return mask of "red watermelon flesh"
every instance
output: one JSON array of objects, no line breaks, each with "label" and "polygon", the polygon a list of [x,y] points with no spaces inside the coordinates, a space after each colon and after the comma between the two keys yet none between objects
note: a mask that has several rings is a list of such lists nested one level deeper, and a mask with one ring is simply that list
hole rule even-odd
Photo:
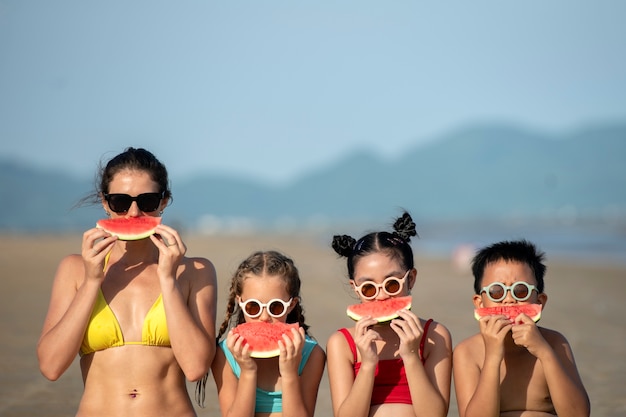
[{"label": "red watermelon flesh", "polygon": [[111,234],[116,236],[121,240],[138,240],[146,238],[155,233],[155,229],[161,222],[161,217],[143,216],[138,216],[140,217],[121,218],[110,218],[98,220],[96,224],[96,227],[100,228]]},{"label": "red watermelon flesh", "polygon": [[398,317],[398,311],[404,309],[410,309],[412,304],[412,296],[401,296],[399,297],[394,297],[383,300],[377,300],[351,305],[347,307],[347,315],[354,320],[357,321],[366,316],[370,316],[379,322],[386,322]]},{"label": "red watermelon flesh", "polygon": [[300,327],[298,323],[286,323],[276,322],[272,323],[257,321],[259,322],[248,322],[240,324],[233,329],[233,333],[241,335],[249,346],[250,352],[250,356],[254,358],[269,358],[279,356],[280,352],[278,342],[283,340],[282,336],[285,334],[292,337],[291,329],[297,329]]},{"label": "red watermelon flesh", "polygon": [[516,317],[520,314],[524,314],[531,318],[535,323],[541,318],[542,304],[527,304],[525,305],[503,305],[488,307],[478,308],[474,310],[474,317],[478,320],[482,317],[492,315],[505,315],[510,321],[514,322]]}]

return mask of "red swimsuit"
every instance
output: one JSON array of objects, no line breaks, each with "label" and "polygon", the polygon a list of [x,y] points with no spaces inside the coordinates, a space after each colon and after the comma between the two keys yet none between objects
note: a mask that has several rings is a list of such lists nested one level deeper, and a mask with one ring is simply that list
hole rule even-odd
[{"label": "red swimsuit", "polygon": [[[370,405],[375,405],[387,403],[395,403],[412,404],[406,373],[403,362],[401,358],[396,359],[380,360],[376,367],[373,391],[372,392]],[[357,350],[356,345],[352,336],[347,329],[343,328],[338,330],[343,333],[349,345],[354,357],[354,366],[355,378],[360,369],[361,363],[357,361]],[[429,326],[433,320],[429,318],[424,327],[424,332],[420,341],[419,352],[422,363],[424,363],[424,347]]]}]

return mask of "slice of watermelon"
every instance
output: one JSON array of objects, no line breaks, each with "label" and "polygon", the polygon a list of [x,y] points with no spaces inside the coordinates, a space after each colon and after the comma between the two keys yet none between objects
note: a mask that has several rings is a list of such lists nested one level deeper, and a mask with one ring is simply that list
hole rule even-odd
[{"label": "slice of watermelon", "polygon": [[282,337],[284,333],[290,337],[292,336],[291,329],[300,327],[298,323],[286,323],[276,322],[272,323],[257,321],[259,322],[249,322],[240,324],[233,329],[233,332],[243,337],[250,349],[250,356],[254,358],[269,358],[279,356],[280,352],[278,342],[283,340]]},{"label": "slice of watermelon", "polygon": [[121,218],[110,218],[98,220],[96,224],[96,227],[100,228],[111,234],[116,236],[121,240],[138,240],[146,238],[155,233],[155,227],[161,223],[161,217],[143,216],[138,217]]},{"label": "slice of watermelon", "polygon": [[529,317],[536,323],[541,318],[542,304],[527,304],[525,305],[502,305],[491,307],[478,308],[474,310],[474,317],[478,320],[482,317],[492,315],[505,315],[512,323],[518,315],[522,313],[526,314]]},{"label": "slice of watermelon", "polygon": [[412,304],[412,296],[407,296],[394,297],[383,300],[378,300],[351,305],[347,307],[347,315],[354,320],[357,321],[366,316],[370,316],[374,319],[381,323],[386,322],[398,317],[398,311],[404,309],[410,309]]}]

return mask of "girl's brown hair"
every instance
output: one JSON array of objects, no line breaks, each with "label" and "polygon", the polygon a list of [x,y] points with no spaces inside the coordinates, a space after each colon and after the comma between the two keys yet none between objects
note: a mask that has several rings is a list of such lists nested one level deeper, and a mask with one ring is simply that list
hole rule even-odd
[{"label": "girl's brown hair", "polygon": [[[225,318],[216,337],[217,343],[228,330],[245,321],[243,311],[239,308],[236,298],[241,295],[245,279],[251,276],[260,276],[264,275],[281,277],[285,282],[289,296],[298,301],[296,305],[288,315],[286,319],[287,323],[298,323],[305,331],[308,336],[308,326],[305,322],[300,296],[301,281],[298,270],[292,260],[286,256],[276,251],[256,251],[239,265],[232,278]],[[208,372],[203,378],[196,383],[196,390],[195,394],[196,400],[200,407],[204,407],[206,384],[209,374]]]},{"label": "girl's brown hair", "polygon": [[286,256],[276,251],[257,251],[251,255],[240,264],[233,276],[229,293],[225,318],[217,334],[218,342],[228,330],[245,321],[243,311],[239,308],[236,298],[242,294],[244,280],[251,276],[258,276],[267,275],[280,277],[286,282],[288,295],[298,301],[296,305],[286,318],[287,323],[297,323],[304,328],[307,335],[309,326],[306,325],[302,306],[300,300],[300,293],[301,283],[298,270],[293,261]]}]

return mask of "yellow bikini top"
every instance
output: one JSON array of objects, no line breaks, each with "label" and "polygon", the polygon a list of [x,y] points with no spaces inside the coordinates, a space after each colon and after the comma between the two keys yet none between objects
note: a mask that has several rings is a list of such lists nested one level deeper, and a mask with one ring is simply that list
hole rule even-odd
[{"label": "yellow bikini top", "polygon": [[[81,346],[80,351],[81,356],[109,348],[130,345],[162,346],[169,347],[170,342],[163,303],[161,293],[148,312],[144,320],[141,341],[125,341],[118,321],[115,315],[105,299],[101,289],[99,289],[97,298],[88,323]],[[108,261],[108,255],[105,261],[105,268]]]}]

